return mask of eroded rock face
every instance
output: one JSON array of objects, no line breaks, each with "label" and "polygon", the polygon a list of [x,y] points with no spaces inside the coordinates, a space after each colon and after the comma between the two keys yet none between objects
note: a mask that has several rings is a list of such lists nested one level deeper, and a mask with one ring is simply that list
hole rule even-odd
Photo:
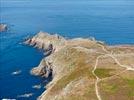
[{"label": "eroded rock face", "polygon": [[47,51],[52,48],[57,48],[58,50],[58,47],[64,45],[66,41],[64,38],[56,34],[55,35],[51,35],[47,33],[39,32],[38,34],[31,38],[26,41],[25,43],[38,48],[41,49],[43,49]]},{"label": "eroded rock face", "polygon": [[[67,40],[60,36],[56,35],[51,35],[47,33],[40,32],[35,36],[34,37],[27,40],[26,43],[43,49],[46,51],[51,51],[51,53],[44,58],[41,62],[38,67],[33,68],[31,71],[32,74],[37,75],[44,77],[48,77],[51,73],[53,76],[53,80],[46,86],[47,90],[37,99],[44,100],[89,100],[89,98],[92,100],[98,100],[96,90],[95,83],[98,82],[97,85],[101,99],[114,100],[119,99],[126,100],[130,99],[130,100],[134,97],[128,94],[133,92],[133,84],[130,85],[128,81],[134,82],[134,46],[109,46],[101,42],[94,39],[81,39],[83,38],[69,39]],[[100,81],[97,81],[96,77],[98,77]],[[123,96],[120,94],[123,93]]]},{"label": "eroded rock face", "polygon": [[30,73],[33,75],[38,76],[46,77],[46,78],[52,74],[52,71],[51,64],[45,61],[45,57],[41,62],[38,67],[33,68]]},{"label": "eroded rock face", "polygon": [[[64,38],[56,34],[52,35],[51,35],[47,33],[40,32],[35,36],[26,40],[25,43],[26,44],[28,44],[32,46],[37,48],[45,50],[44,51],[44,56],[47,57],[53,53],[54,52],[58,51],[61,47],[65,45],[66,41]],[[39,66],[32,69],[30,73],[33,75],[45,77],[47,77],[52,74],[53,69],[52,68],[51,62],[50,62],[46,60],[48,58],[44,58],[41,62]]]},{"label": "eroded rock face", "polygon": [[7,25],[5,24],[0,24],[0,32],[6,31],[7,29]]}]

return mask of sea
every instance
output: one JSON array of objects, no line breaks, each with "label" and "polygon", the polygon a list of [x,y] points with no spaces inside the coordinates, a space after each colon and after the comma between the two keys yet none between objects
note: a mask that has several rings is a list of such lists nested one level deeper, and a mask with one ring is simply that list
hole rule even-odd
[{"label": "sea", "polygon": [[[45,85],[51,81],[52,77],[47,78],[43,78],[35,76],[30,75],[30,70],[34,67],[38,66],[41,60],[44,56],[42,51],[32,47],[23,44],[25,38],[29,36],[33,36],[40,31],[48,32],[52,34],[57,33],[67,38],[74,38],[79,37],[86,38],[93,37],[101,41],[105,41],[106,44],[113,45],[120,45],[125,44],[134,45],[134,0],[0,0],[0,23],[4,23],[8,25],[8,30],[0,33],[0,99],[7,98],[7,99],[28,100],[36,100],[37,97],[41,95],[41,93],[46,90]],[[40,85],[41,87],[39,90],[32,87],[35,85]],[[19,71],[20,73],[16,75],[12,75],[14,71]],[[33,94],[30,96],[25,98],[25,94]]]}]

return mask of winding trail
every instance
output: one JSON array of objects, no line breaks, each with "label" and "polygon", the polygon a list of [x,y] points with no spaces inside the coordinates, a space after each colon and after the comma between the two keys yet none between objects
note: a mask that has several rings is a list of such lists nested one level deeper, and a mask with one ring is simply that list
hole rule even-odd
[{"label": "winding trail", "polygon": [[92,73],[96,78],[95,85],[95,89],[96,95],[98,99],[98,100],[102,100],[100,95],[99,92],[98,88],[98,84],[100,80],[100,79],[95,73],[95,71],[97,67],[99,58],[101,58],[103,56],[101,55],[97,57],[95,65],[93,71],[92,69]]},{"label": "winding trail", "polygon": [[116,57],[111,54],[107,54],[111,57],[112,57],[119,66],[126,68],[126,70],[130,70],[134,71],[134,68],[132,66],[124,65],[121,64]]},{"label": "winding trail", "polygon": [[[98,84],[101,80],[105,80],[111,78],[120,74],[128,70],[134,71],[134,67],[133,67],[126,65],[122,65],[114,55],[112,53],[114,52],[108,52],[110,51],[106,50],[105,46],[104,46],[100,44],[97,45],[101,46],[102,49],[105,53],[106,51],[106,54],[102,53],[103,55],[98,56],[96,59],[95,65],[93,71],[92,69],[92,73],[96,78],[95,85],[95,89],[96,95],[98,100],[102,100],[100,93],[99,94]],[[105,57],[103,56],[108,56],[114,59],[115,62],[120,66],[127,69],[125,69],[125,70],[113,76],[106,78],[100,79],[95,73],[96,68],[97,69],[98,62],[101,57]]]}]

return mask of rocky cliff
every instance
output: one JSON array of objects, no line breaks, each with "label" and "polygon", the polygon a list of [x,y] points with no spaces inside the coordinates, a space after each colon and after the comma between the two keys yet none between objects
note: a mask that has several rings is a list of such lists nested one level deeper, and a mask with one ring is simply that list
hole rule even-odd
[{"label": "rocky cliff", "polygon": [[86,39],[80,38],[70,39],[66,39],[63,37],[56,34],[52,35],[43,32],[39,32],[38,34],[33,37],[28,39],[25,43],[44,50],[45,57],[38,66],[32,69],[31,72],[34,75],[38,75],[43,77],[47,77],[51,74],[53,76],[53,80],[46,86],[46,91],[37,99],[42,100],[133,100],[134,98],[134,46],[125,45],[119,46],[109,46],[103,43],[104,42],[97,41],[94,39]]}]

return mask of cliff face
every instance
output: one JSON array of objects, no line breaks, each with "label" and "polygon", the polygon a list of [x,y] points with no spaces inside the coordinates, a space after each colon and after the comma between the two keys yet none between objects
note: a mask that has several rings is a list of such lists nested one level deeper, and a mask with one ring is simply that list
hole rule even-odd
[{"label": "cliff face", "polygon": [[47,50],[49,47],[51,43],[54,47],[54,48],[59,49],[59,47],[64,45],[66,41],[64,38],[56,34],[55,35],[51,35],[47,33],[40,32],[32,38],[30,38],[24,43],[29,44],[30,44],[30,45],[38,48],[41,49]]},{"label": "cliff face", "polygon": [[37,99],[44,100],[98,100],[106,100],[119,100],[117,99],[124,100],[133,100],[134,98],[134,91],[133,93],[134,87],[134,46],[108,46],[101,42],[97,41],[93,39],[84,39],[80,38],[72,39],[67,40],[60,36],[56,35],[51,35],[47,33],[40,32],[35,36],[34,37],[27,40],[26,43],[45,50],[47,52],[51,51],[49,55],[42,60],[39,66],[32,69],[31,72],[34,75],[39,75],[43,77],[48,77],[51,73],[53,76],[53,80],[46,86],[47,90]]}]

